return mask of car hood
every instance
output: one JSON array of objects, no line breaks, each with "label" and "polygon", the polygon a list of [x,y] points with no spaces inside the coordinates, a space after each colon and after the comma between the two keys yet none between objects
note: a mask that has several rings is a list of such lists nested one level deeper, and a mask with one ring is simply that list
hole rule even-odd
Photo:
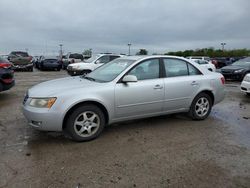
[{"label": "car hood", "polygon": [[233,65],[228,65],[230,66],[226,66],[222,68],[220,69],[222,70],[233,70],[246,69],[244,67]]},{"label": "car hood", "polygon": [[53,80],[44,82],[36,85],[29,89],[28,93],[29,97],[55,97],[59,94],[61,94],[65,92],[66,91],[77,89],[85,87],[86,88],[94,87],[101,83],[90,81],[85,79],[80,77],[81,76],[77,76],[75,77],[70,77],[58,79]]}]

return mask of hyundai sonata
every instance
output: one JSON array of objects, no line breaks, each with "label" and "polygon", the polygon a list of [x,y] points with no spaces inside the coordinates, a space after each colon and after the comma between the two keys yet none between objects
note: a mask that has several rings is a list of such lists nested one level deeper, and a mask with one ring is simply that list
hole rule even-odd
[{"label": "hyundai sonata", "polygon": [[100,135],[106,125],[122,121],[181,112],[187,112],[193,120],[203,120],[209,116],[212,106],[223,100],[224,96],[224,77],[219,73],[211,72],[195,63],[183,58],[171,56],[129,56],[116,59],[98,68],[86,76],[69,77],[45,82],[37,85],[28,90],[23,102],[23,112],[29,124],[39,130],[50,131],[64,131],[73,139],[77,141],[85,141],[93,139]]}]

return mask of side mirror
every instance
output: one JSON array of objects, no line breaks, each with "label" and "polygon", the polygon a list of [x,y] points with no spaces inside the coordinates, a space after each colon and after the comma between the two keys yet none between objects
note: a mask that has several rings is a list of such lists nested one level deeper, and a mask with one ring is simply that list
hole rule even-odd
[{"label": "side mirror", "polygon": [[122,82],[126,83],[131,82],[137,82],[138,80],[136,76],[132,75],[127,75],[123,77]]}]

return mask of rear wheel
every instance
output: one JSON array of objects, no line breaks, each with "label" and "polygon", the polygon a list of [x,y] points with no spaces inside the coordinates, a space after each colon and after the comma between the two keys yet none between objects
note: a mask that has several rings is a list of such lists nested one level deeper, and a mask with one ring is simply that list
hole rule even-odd
[{"label": "rear wheel", "polygon": [[99,136],[102,131],[103,131],[105,124],[105,118],[103,113],[101,109],[94,105],[86,105],[77,108],[69,115],[67,120],[66,121],[66,131],[73,140],[78,141],[88,141],[94,139]]},{"label": "rear wheel", "polygon": [[189,112],[189,116],[194,120],[203,120],[207,118],[211,111],[212,106],[212,102],[211,98],[208,94],[204,93],[200,93],[195,97],[193,101]]},{"label": "rear wheel", "polygon": [[245,93],[249,96],[250,96],[250,93]]}]

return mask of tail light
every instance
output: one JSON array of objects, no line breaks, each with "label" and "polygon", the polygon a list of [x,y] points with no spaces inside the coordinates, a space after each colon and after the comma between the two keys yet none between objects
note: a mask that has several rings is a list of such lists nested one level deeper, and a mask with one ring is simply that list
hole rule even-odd
[{"label": "tail light", "polygon": [[2,79],[2,80],[5,84],[9,84],[13,82],[13,78],[5,78],[7,79]]},{"label": "tail light", "polygon": [[11,64],[7,63],[0,63],[0,68],[6,68],[6,69],[11,67]]},{"label": "tail light", "polygon": [[221,82],[223,86],[225,83],[225,78],[223,77],[221,77]]}]

